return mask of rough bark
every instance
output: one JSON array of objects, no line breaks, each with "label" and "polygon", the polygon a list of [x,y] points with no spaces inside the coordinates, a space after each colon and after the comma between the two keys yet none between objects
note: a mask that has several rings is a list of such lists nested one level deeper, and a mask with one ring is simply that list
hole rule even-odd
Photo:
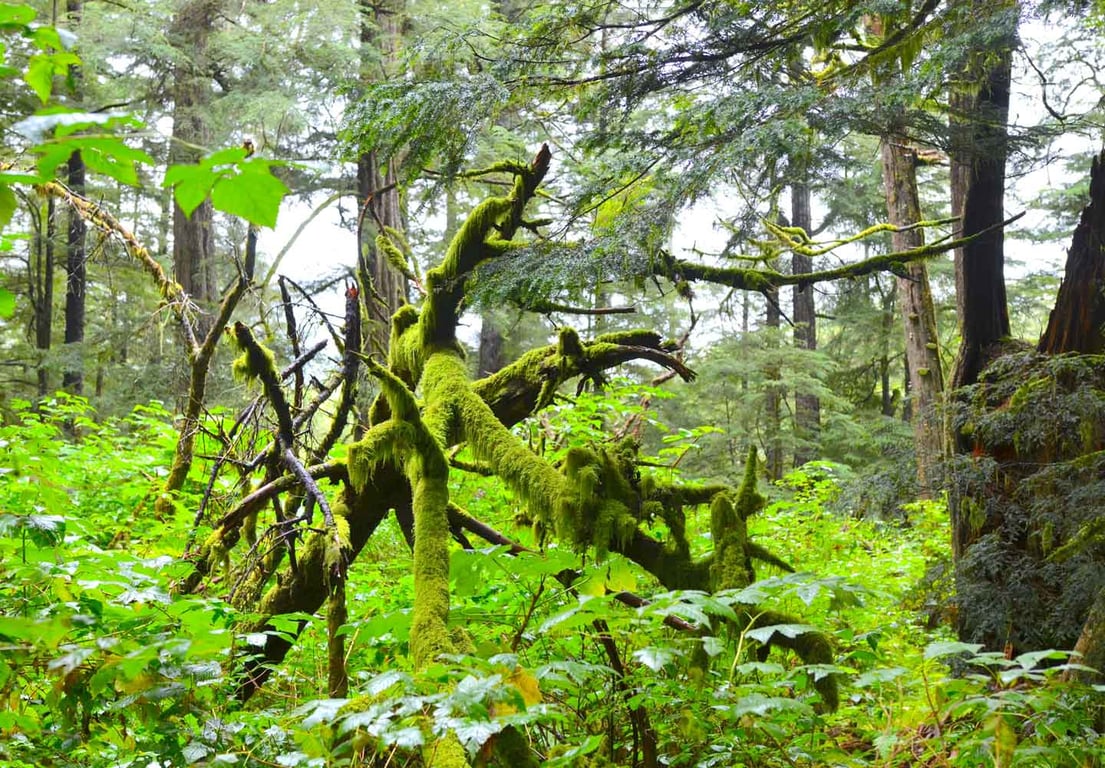
[{"label": "rough bark", "polygon": [[[816,394],[795,392],[795,417],[796,444],[794,461],[795,467],[817,458],[818,454],[817,446],[820,433],[820,401]],[[802,349],[817,350],[817,337],[814,289],[812,285],[795,285],[792,289],[795,346]],[[808,232],[812,231],[811,196],[809,185],[803,182],[791,184],[791,224]],[[794,274],[809,273],[813,268],[812,257],[796,252],[793,257],[792,270]]]},{"label": "rough bark", "polygon": [[963,236],[984,233],[955,251],[957,301],[961,342],[951,383],[953,389],[974,383],[985,366],[996,354],[997,346],[1010,332],[1004,276],[1003,228],[997,225],[1002,222],[1008,140],[1007,130],[1015,22],[1011,22],[1005,38],[984,54],[996,62],[980,76],[965,72],[966,85],[953,86],[951,98],[951,143],[950,147],[952,214],[961,217]]},{"label": "rough bark", "polygon": [[480,377],[491,375],[503,368],[506,362],[503,349],[504,341],[503,335],[496,323],[492,312],[484,312],[481,316],[481,328],[479,340],[478,373]]},{"label": "rough bark", "polygon": [[[378,249],[375,241],[381,227],[402,233],[404,229],[399,194],[396,158],[385,158],[375,151],[362,153],[358,158],[357,179],[358,205],[360,212],[358,265],[363,281],[372,285],[362,285],[362,292],[367,310],[366,349],[369,353],[387,356],[391,316],[406,298],[407,285],[404,278]],[[369,81],[385,78],[395,63],[406,0],[360,0],[361,21],[360,36],[364,78]]]},{"label": "rough bark", "polygon": [[1105,326],[1105,275],[1105,151],[1093,159],[1090,178],[1090,201],[1083,210],[1068,253],[1064,278],[1046,330],[1039,342],[1038,351],[1047,354],[1075,353],[1096,354],[1105,350],[1105,335],[1102,331]]},{"label": "rough bark", "polygon": [[[780,367],[772,362],[765,367],[765,425],[766,469],[769,479],[776,480],[782,477],[784,457],[781,428],[782,403],[785,396],[785,389],[782,385]],[[769,345],[774,347],[777,333],[780,327],[781,315],[779,304],[779,289],[773,286],[764,292],[767,302],[765,324],[771,334]]]},{"label": "rough bark", "polygon": [[1079,655],[1078,662],[1095,670],[1071,670],[1066,675],[1067,679],[1078,679],[1086,682],[1097,683],[1102,681],[1105,668],[1105,588],[1098,591],[1080,635],[1073,649]]},{"label": "rough bark", "polygon": [[[86,229],[84,220],[75,212],[71,210],[68,220],[68,234],[66,256],[66,282],[64,344],[77,346],[76,350],[71,349],[67,356],[62,385],[66,390],[79,394],[83,391],[83,352],[80,348],[85,336],[87,273]],[[68,162],[67,175],[67,184],[74,193],[83,196],[85,192],[85,166],[80,151],[72,154]],[[71,71],[72,95],[78,104],[83,97],[83,72],[81,66],[74,66]],[[82,0],[68,0],[67,7],[70,23],[75,27],[79,26],[82,12]]]},{"label": "rough bark", "polygon": [[[43,215],[44,221],[40,227],[37,249],[40,257],[35,273],[34,307],[35,347],[43,357],[51,349],[52,341],[54,288],[56,223],[54,199],[50,197],[47,201]],[[41,357],[37,370],[38,392],[42,397],[49,393],[49,370]]]},{"label": "rough bark", "polygon": [[[937,472],[943,454],[944,434],[941,410],[943,380],[934,307],[925,262],[912,262],[905,266],[905,274],[896,278],[905,332],[906,364],[909,375],[909,386],[919,488],[923,497],[932,498],[937,491]],[[916,178],[916,157],[902,135],[893,133],[883,138],[881,151],[885,193],[890,223],[900,227],[907,227],[922,220]],[[922,246],[924,241],[923,229],[902,229],[892,234],[893,250],[903,250]]]},{"label": "rough bark", "polygon": [[[202,156],[211,139],[207,118],[212,98],[211,73],[208,47],[215,23],[225,0],[190,0],[178,10],[169,30],[169,40],[175,50],[172,70],[173,130],[169,161],[173,164],[195,163]],[[213,208],[208,198],[187,217],[174,201],[172,227],[172,254],[174,279],[202,310],[209,310],[218,293],[215,274]],[[210,321],[197,323],[199,335],[203,335],[210,326]]]}]

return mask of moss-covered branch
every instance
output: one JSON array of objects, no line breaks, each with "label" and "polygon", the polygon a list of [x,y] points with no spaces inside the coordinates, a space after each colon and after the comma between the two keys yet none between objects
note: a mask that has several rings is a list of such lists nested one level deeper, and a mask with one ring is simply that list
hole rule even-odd
[{"label": "moss-covered branch", "polygon": [[515,174],[515,181],[508,195],[486,199],[473,210],[452,240],[441,264],[426,274],[427,299],[420,314],[420,346],[424,353],[454,345],[456,324],[464,297],[466,279],[479,264],[501,252],[500,244],[511,239],[523,220],[523,210],[547,172],[551,156],[547,145],[543,145],[530,166],[512,165],[502,168]]},{"label": "moss-covered branch", "polygon": [[[996,228],[1004,227],[1021,218],[1022,213],[969,236],[943,240],[912,249],[885,254],[831,269],[801,274],[786,274],[769,269],[713,266],[677,259],[666,253],[661,253],[655,265],[655,272],[676,282],[691,281],[706,281],[728,286],[735,289],[763,292],[776,288],[795,285],[803,287],[816,283],[855,278],[878,272],[890,271],[896,274],[903,272],[905,263],[930,258],[966,245]],[[783,244],[792,243],[796,250],[805,247],[793,235]]]}]

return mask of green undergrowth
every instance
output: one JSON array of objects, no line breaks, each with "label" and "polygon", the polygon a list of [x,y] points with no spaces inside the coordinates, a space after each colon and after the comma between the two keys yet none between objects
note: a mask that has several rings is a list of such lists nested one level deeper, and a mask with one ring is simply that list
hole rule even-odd
[{"label": "green undergrowth", "polygon": [[[1045,652],[1009,659],[955,642],[947,623],[947,519],[942,502],[917,502],[892,523],[863,519],[838,508],[845,468],[815,462],[773,487],[759,483],[770,504],[750,522],[749,534],[796,569],[796,574],[758,565],[758,582],[715,594],[664,591],[641,569],[616,553],[597,559],[557,545],[517,555],[469,536],[473,549],[452,548],[450,629],[467,651],[414,671],[408,646],[413,590],[408,545],[393,517],[382,525],[349,571],[346,652],[351,681],[349,698],[327,699],[325,617],[284,616],[272,622],[278,634],[309,618],[308,628],[268,684],[245,708],[232,699],[233,656],[256,640],[234,630],[242,616],[214,597],[170,595],[190,518],[156,520],[150,498],[173,447],[169,415],[156,406],[139,409],[126,420],[100,423],[80,400],[59,398],[35,410],[24,406],[0,431],[0,766],[420,766],[423,747],[453,732],[478,766],[496,745],[511,745],[545,766],[632,766],[642,760],[641,731],[631,712],[644,712],[655,735],[658,763],[667,766],[1097,766],[1102,750],[1093,689],[1060,682],[1065,656]],[[609,395],[589,394],[519,429],[535,450],[562,456],[574,439],[593,440],[633,418],[650,421],[640,389]],[[453,472],[451,495],[462,508],[537,549],[518,502],[490,478]],[[835,647],[833,664],[806,666],[787,652],[759,653],[774,634],[796,636],[816,629],[829,634]],[[692,432],[660,432],[641,471],[667,481],[680,480],[677,459],[697,438]],[[687,508],[686,539],[696,556],[711,551],[709,508]],[[812,682],[829,673],[841,680],[841,708],[826,712]],[[797,623],[745,629],[739,618],[766,611],[800,617]],[[648,599],[646,606],[628,606],[617,597],[625,591]],[[653,522],[648,533],[664,538],[663,522]]]}]

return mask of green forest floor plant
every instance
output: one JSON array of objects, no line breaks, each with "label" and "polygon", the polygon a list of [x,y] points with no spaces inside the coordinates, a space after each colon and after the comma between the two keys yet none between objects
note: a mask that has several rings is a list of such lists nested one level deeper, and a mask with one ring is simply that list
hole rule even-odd
[{"label": "green forest floor plant", "polygon": [[[408,653],[413,585],[405,541],[397,525],[385,523],[348,576],[349,620],[345,628],[352,691],[347,699],[325,699],[326,631],[323,619],[285,615],[289,630],[302,618],[311,625],[265,689],[244,708],[234,700],[232,657],[252,639],[233,631],[241,616],[219,599],[170,593],[196,500],[185,494],[175,515],[156,517],[153,497],[171,458],[175,436],[169,414],[158,404],[140,407],[124,420],[99,422],[84,400],[60,395],[37,406],[15,402],[0,432],[0,764],[7,766],[418,766],[423,748],[451,732],[467,750],[473,765],[490,765],[491,744],[519,741],[518,766],[632,766],[636,750],[633,711],[645,711],[657,736],[660,764],[671,766],[1098,766],[1102,761],[1100,690],[1063,681],[1067,655],[1045,651],[1011,658],[952,641],[938,575],[949,563],[945,510],[938,501],[910,504],[899,522],[860,519],[834,506],[847,470],[819,462],[786,476],[749,530],[801,571],[770,569],[749,587],[716,593],[659,592],[648,573],[614,553],[596,562],[562,547],[514,554],[505,546],[452,551],[450,629],[463,652],[415,669]],[[556,409],[517,430],[533,436],[535,450],[566,451],[595,419],[649,420],[637,387],[610,394],[581,394],[575,408]],[[454,499],[506,530],[521,508],[499,485],[469,474],[450,488]],[[761,658],[759,644],[777,632],[799,635],[815,628],[833,636],[835,664],[803,665],[790,655]],[[756,607],[803,616],[805,623],[734,632],[725,620]],[[658,443],[654,472],[671,476],[673,459],[696,435],[679,432]],[[821,707],[812,683],[828,674],[841,680],[840,708],[832,713]],[[709,550],[709,510],[687,519],[688,542]],[[623,590],[649,596],[647,604],[632,609],[613,597]],[[602,642],[615,638],[623,669],[616,675]],[[670,628],[669,618],[696,625],[694,634]],[[539,434],[570,436],[538,447]],[[565,570],[577,573],[570,590],[558,578]],[[524,544],[537,546],[524,528],[516,534]]]}]

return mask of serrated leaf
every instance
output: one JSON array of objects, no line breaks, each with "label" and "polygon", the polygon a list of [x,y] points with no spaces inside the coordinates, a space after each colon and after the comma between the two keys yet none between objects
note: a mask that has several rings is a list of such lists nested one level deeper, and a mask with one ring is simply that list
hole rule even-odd
[{"label": "serrated leaf", "polygon": [[243,163],[240,174],[224,176],[217,181],[212,189],[211,196],[214,207],[220,211],[246,219],[250,223],[261,226],[274,227],[276,223],[280,205],[288,190],[284,183],[270,173],[268,166],[263,164]]},{"label": "serrated leaf", "polygon": [[714,657],[725,651],[725,644],[723,640],[715,636],[707,636],[702,638],[703,649],[710,658]]},{"label": "serrated leaf", "polygon": [[983,647],[982,644],[969,643],[954,641],[931,643],[924,650],[923,658],[927,660],[938,658],[946,656],[965,653],[970,654],[976,654]]},{"label": "serrated leaf", "polygon": [[424,737],[422,731],[416,727],[407,727],[399,729],[385,732],[382,738],[386,745],[398,747],[402,749],[412,749],[422,746],[424,742]]},{"label": "serrated leaf", "polygon": [[56,174],[58,167],[67,163],[75,148],[67,143],[50,143],[35,148],[39,155],[35,163],[41,176],[48,179],[53,178]]},{"label": "serrated leaf", "polygon": [[731,709],[732,716],[741,717],[747,715],[765,715],[774,711],[813,711],[808,705],[798,700],[782,697],[770,697],[754,693],[740,699]]},{"label": "serrated leaf", "polygon": [[298,708],[293,712],[293,716],[304,717],[302,725],[306,728],[312,728],[318,725],[332,722],[337,716],[341,708],[348,703],[349,699],[322,699],[309,702]]},{"label": "serrated leaf", "polygon": [[762,643],[767,643],[773,635],[777,633],[792,639],[804,634],[819,632],[817,628],[809,625],[793,624],[777,624],[748,630],[745,636]]},{"label": "serrated leaf", "polygon": [[370,696],[378,696],[390,688],[401,682],[408,680],[410,679],[405,673],[395,670],[391,670],[375,676],[365,685],[365,693]]},{"label": "serrated leaf", "polygon": [[28,84],[39,98],[44,105],[48,100],[51,92],[54,73],[54,64],[51,56],[38,54],[32,56],[23,77],[24,81]]},{"label": "serrated leaf", "polygon": [[457,737],[466,748],[474,750],[480,747],[490,738],[502,730],[505,724],[500,721],[492,720],[463,720],[456,724],[453,730]]},{"label": "serrated leaf", "polygon": [[188,218],[204,202],[220,174],[206,167],[198,165],[175,165],[168,168],[162,185],[172,187],[177,204]]},{"label": "serrated leaf", "polygon": [[658,672],[675,659],[676,655],[673,649],[660,647],[650,647],[652,646],[637,650],[633,654],[633,658],[653,671]]}]

